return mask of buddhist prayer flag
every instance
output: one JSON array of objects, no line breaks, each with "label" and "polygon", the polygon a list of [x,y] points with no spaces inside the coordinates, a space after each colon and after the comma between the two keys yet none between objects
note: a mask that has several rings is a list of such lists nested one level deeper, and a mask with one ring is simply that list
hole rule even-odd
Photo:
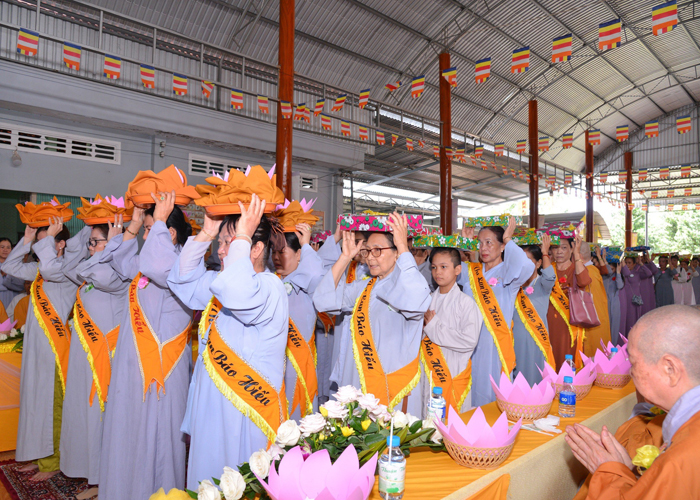
[{"label": "buddhist prayer flag", "polygon": [[494,170],[497,170],[497,167],[495,161],[491,161],[491,164]]},{"label": "buddhist prayer flag", "polygon": [[39,34],[33,31],[21,28],[18,32],[17,45],[17,52],[23,55],[30,56],[35,56],[38,50]]},{"label": "buddhist prayer flag", "polygon": [[510,169],[512,177],[515,178],[517,177],[517,174],[514,168],[512,168]]},{"label": "buddhist prayer flag", "polygon": [[66,42],[64,42],[63,47],[63,58],[64,62],[68,68],[74,70],[79,71],[81,62],[81,53],[82,51],[80,46]]},{"label": "buddhist prayer flag", "polygon": [[692,196],[692,188],[685,188],[684,195],[685,196],[687,197]]},{"label": "buddhist prayer flag", "polygon": [[568,185],[572,183],[573,176],[569,173],[566,173],[564,177],[564,181],[565,185]]},{"label": "buddhist prayer flag", "polygon": [[451,159],[453,156],[453,151],[452,147],[444,147],[447,158]]},{"label": "buddhist prayer flag", "polygon": [[463,148],[457,148],[455,152],[455,154],[457,161],[464,163],[464,157],[465,149]]},{"label": "buddhist prayer flag", "polygon": [[350,136],[351,134],[351,130],[349,122],[343,121],[341,121],[341,132],[343,136]]},{"label": "buddhist prayer flag", "polygon": [[314,115],[317,116],[323,112],[324,107],[325,103],[325,99],[320,99],[316,101],[316,102],[314,110]]},{"label": "buddhist prayer flag", "polygon": [[309,107],[307,107],[305,106],[304,110],[304,114],[303,119],[306,123],[310,123],[311,119],[311,113]]},{"label": "buddhist prayer flag", "polygon": [[655,190],[651,191],[651,198],[654,199],[658,198],[658,190]]},{"label": "buddhist prayer flag", "polygon": [[442,75],[448,82],[451,86],[456,87],[457,85],[456,74],[457,72],[456,67],[451,67],[453,68],[449,68],[442,71]]},{"label": "buddhist prayer flag", "polygon": [[564,62],[568,61],[572,53],[572,33],[553,39],[552,56],[552,63]]},{"label": "buddhist prayer flag", "polygon": [[623,142],[629,138],[629,126],[627,125],[623,125],[621,126],[617,126],[616,129],[616,138],[618,142]]},{"label": "buddhist prayer flag", "polygon": [[269,98],[265,96],[259,95],[257,97],[258,106],[260,110],[263,114],[269,114]]},{"label": "buddhist prayer flag", "polygon": [[413,98],[417,98],[423,93],[425,86],[425,75],[421,75],[413,79],[411,85],[411,95]]},{"label": "buddhist prayer flag", "polygon": [[175,95],[179,95],[183,96],[187,94],[188,88],[188,79],[183,75],[178,74],[174,73],[173,76],[173,92]]},{"label": "buddhist prayer flag", "polygon": [[334,104],[332,107],[331,111],[334,112],[340,111],[342,109],[347,98],[347,94],[342,94],[338,95]]},{"label": "buddhist prayer flag", "polygon": [[201,81],[202,94],[206,100],[210,97],[212,92],[214,88],[214,84],[211,82],[205,81]]},{"label": "buddhist prayer flag", "polygon": [[376,140],[379,145],[385,145],[386,141],[384,132],[380,131],[377,131],[376,134]]},{"label": "buddhist prayer flag", "polygon": [[691,175],[691,166],[689,165],[682,165],[680,170],[682,179],[683,178],[689,178]]},{"label": "buddhist prayer flag", "polygon": [[621,43],[621,19],[616,19],[599,25],[599,38],[598,42],[600,51],[604,51],[615,48]]},{"label": "buddhist prayer flag", "polygon": [[547,136],[540,136],[538,142],[538,150],[541,151],[549,151],[549,137]]},{"label": "buddhist prayer flag", "polygon": [[280,109],[282,116],[283,119],[288,119],[292,118],[292,106],[291,102],[287,101],[280,101]]},{"label": "buddhist prayer flag", "polygon": [[435,145],[433,147],[433,153],[435,158],[439,158],[440,154],[440,150],[439,146]]},{"label": "buddhist prayer flag", "polygon": [[695,210],[700,210],[700,203],[696,203],[695,206]]},{"label": "buddhist prayer flag", "polygon": [[397,81],[393,83],[389,83],[385,85],[385,88],[392,92],[398,89],[401,85],[401,81]]},{"label": "buddhist prayer flag", "polygon": [[483,145],[476,145],[475,148],[474,154],[476,158],[480,158],[482,157],[484,148]]},{"label": "buddhist prayer flag", "polygon": [[232,89],[231,92],[230,103],[232,109],[243,109],[244,105],[243,98],[243,94],[240,90]]},{"label": "buddhist prayer flag", "polygon": [[668,179],[670,171],[668,167],[663,167],[665,168],[660,168],[659,173],[660,178],[663,179]]},{"label": "buddhist prayer flag", "polygon": [[424,148],[425,146],[425,142],[421,139],[419,139],[418,142],[418,144],[420,148]]},{"label": "buddhist prayer flag", "polygon": [[476,62],[475,67],[475,79],[476,83],[482,83],[486,81],[490,76],[491,62],[491,57],[483,59]]},{"label": "buddhist prayer flag", "polygon": [[398,135],[394,134],[392,134],[391,143],[392,143],[392,147],[396,144],[398,137]]},{"label": "buddhist prayer flag", "polygon": [[488,165],[487,165],[486,161],[482,160],[480,160],[482,170],[486,170],[488,169]]},{"label": "buddhist prayer flag", "polygon": [[145,88],[151,89],[155,87],[155,71],[154,67],[142,64],[140,67],[140,74],[142,83]]},{"label": "buddhist prayer flag", "polygon": [[627,178],[627,172],[623,170],[624,171],[619,171],[618,178],[618,182],[623,183],[625,183]]},{"label": "buddhist prayer flag", "polygon": [[406,138],[406,147],[408,151],[412,151],[414,150],[413,141],[411,138]]},{"label": "buddhist prayer flag", "polygon": [[691,130],[691,119],[690,115],[678,117],[676,121],[677,129],[678,134],[685,134]]},{"label": "buddhist prayer flag", "polygon": [[520,73],[528,71],[529,67],[530,59],[530,50],[529,46],[514,50],[512,56],[511,73]]},{"label": "buddhist prayer flag", "polygon": [[682,204],[682,207],[681,207],[683,211],[687,210],[688,205],[686,204]]},{"label": "buddhist prayer flag", "polygon": [[369,89],[362,90],[359,95],[359,101],[358,105],[362,110],[367,104],[369,99],[370,93],[370,89],[368,88]]},{"label": "buddhist prayer flag", "polygon": [[601,183],[607,183],[608,173],[601,173],[599,178]]},{"label": "buddhist prayer flag", "polygon": [[521,180],[524,179],[524,174],[523,170],[520,170],[519,172],[519,176]]},{"label": "buddhist prayer flag", "polygon": [[645,135],[650,138],[653,137],[658,137],[659,133],[659,125],[658,120],[652,120],[654,121],[647,122],[645,125]]},{"label": "buddhist prayer flag", "polygon": [[525,152],[527,147],[527,141],[525,140],[518,140],[516,144],[516,151],[521,154]]},{"label": "buddhist prayer flag", "polygon": [[330,130],[332,127],[331,117],[325,114],[321,114],[321,125],[324,130]]},{"label": "buddhist prayer flag", "polygon": [[119,79],[121,71],[121,58],[105,54],[104,59],[103,75],[108,78],[113,79]]},{"label": "buddhist prayer flag", "polygon": [[645,203],[643,203],[641,207],[644,212],[648,211],[648,205]]},{"label": "buddhist prayer flag", "polygon": [[553,186],[556,184],[556,176],[555,174],[551,174],[548,176],[547,183],[548,185]]},{"label": "buddhist prayer flag", "polygon": [[641,182],[646,181],[648,174],[648,170],[646,169],[642,169],[638,171],[638,182]]},{"label": "buddhist prayer flag", "polygon": [[[305,111],[306,107],[305,103],[301,103],[296,106],[294,113],[294,120],[297,121],[303,121],[305,118]],[[290,106],[290,112],[291,110],[291,104]]]},{"label": "buddhist prayer flag", "polygon": [[662,4],[652,8],[652,31],[655,36],[671,31],[677,25],[678,21],[677,2],[674,0],[669,2]]},{"label": "buddhist prayer flag", "polygon": [[495,156],[503,156],[505,144],[503,143],[496,143],[494,146],[494,152]]},{"label": "buddhist prayer flag", "polygon": [[594,145],[599,145],[601,141],[600,140],[600,130],[598,129],[593,129],[589,131],[588,139],[589,137],[589,144]]},{"label": "buddhist prayer flag", "polygon": [[369,133],[368,128],[363,126],[359,126],[359,136],[362,141],[368,141],[369,137]]},{"label": "buddhist prayer flag", "polygon": [[564,149],[568,149],[572,147],[573,143],[573,133],[568,133],[563,135],[562,140],[562,146]]},{"label": "buddhist prayer flag", "polygon": [[503,175],[507,175],[508,173],[508,167],[504,165],[502,165],[502,171]]}]

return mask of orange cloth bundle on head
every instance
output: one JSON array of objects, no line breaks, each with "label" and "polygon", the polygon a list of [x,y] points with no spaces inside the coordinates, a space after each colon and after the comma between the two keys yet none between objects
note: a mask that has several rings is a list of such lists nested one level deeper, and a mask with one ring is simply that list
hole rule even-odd
[{"label": "orange cloth bundle on head", "polygon": [[277,187],[274,172],[274,165],[268,174],[259,164],[248,168],[245,173],[235,169],[229,170],[223,178],[217,174],[205,180],[211,185],[197,185],[197,191],[203,196],[194,202],[198,205],[204,207],[209,215],[213,216],[240,213],[238,202],[248,205],[251,201],[253,194],[257,194],[260,199],[266,202],[265,213],[272,213],[278,205],[283,204],[285,200],[283,192]]},{"label": "orange cloth bundle on head", "polygon": [[82,206],[77,209],[79,213],[78,218],[88,225],[105,224],[113,221],[116,215],[123,215],[123,222],[127,222],[131,220],[133,212],[133,208],[129,209],[125,208],[125,202],[123,197],[117,198],[113,196],[108,196],[104,198],[98,193],[93,201],[81,197]]},{"label": "orange cloth bundle on head", "polygon": [[189,217],[189,216],[190,215],[183,211],[183,214],[187,223],[192,227],[192,235],[194,236],[198,234],[201,230],[202,229],[200,225],[198,224],[196,220]]},{"label": "orange cloth bundle on head", "polygon": [[201,196],[193,186],[188,186],[184,172],[173,165],[171,165],[160,172],[156,173],[152,171],[139,171],[133,181],[129,183],[127,191],[125,196],[126,200],[126,208],[131,208],[134,206],[145,207],[155,205],[150,193],[166,192],[175,191],[176,194],[175,205],[186,205]]},{"label": "orange cloth bundle on head", "polygon": [[320,219],[311,212],[316,199],[307,201],[303,198],[301,201],[293,200],[294,201],[285,200],[284,205],[278,205],[276,210],[273,214],[284,228],[284,232],[295,232],[297,224],[305,223],[312,227]]},{"label": "orange cloth bundle on head", "polygon": [[17,204],[16,207],[19,213],[21,222],[33,228],[37,228],[49,226],[49,218],[61,217],[64,223],[70,220],[74,213],[69,207],[71,202],[60,204],[55,197],[50,201],[41,203],[36,205],[31,202],[25,202],[25,205]]}]

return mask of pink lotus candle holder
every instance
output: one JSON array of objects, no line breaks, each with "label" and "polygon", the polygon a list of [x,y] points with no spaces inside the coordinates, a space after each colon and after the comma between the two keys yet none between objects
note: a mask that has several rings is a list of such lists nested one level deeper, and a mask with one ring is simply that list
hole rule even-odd
[{"label": "pink lotus candle holder", "polygon": [[441,420],[435,418],[435,424],[442,435],[444,443],[449,454],[460,465],[471,468],[482,469],[492,469],[497,467],[507,459],[511,452],[516,438],[522,424],[522,418],[509,430],[507,413],[502,413],[494,425],[490,427],[480,406],[476,408],[468,423],[464,423],[455,409],[451,406],[448,412],[448,425],[443,424]]},{"label": "pink lotus candle holder", "polygon": [[8,319],[1,323],[0,324],[0,333],[1,333],[5,334],[10,333],[17,323],[16,319],[14,322],[9,319]]},{"label": "pink lotus candle holder", "polygon": [[531,387],[520,372],[512,383],[505,373],[501,373],[499,385],[491,378],[491,383],[496,395],[496,402],[499,409],[505,413],[511,421],[521,419],[526,423],[530,423],[535,420],[546,416],[550,411],[555,395],[554,388],[549,380],[544,380]]},{"label": "pink lotus candle holder", "polygon": [[548,364],[545,363],[543,370],[538,368],[543,378],[548,378],[555,389],[555,397],[558,397],[564,385],[564,377],[568,376],[573,378],[573,387],[578,399],[583,399],[590,391],[597,375],[594,364],[585,365],[575,374],[567,363],[563,364],[558,373]]},{"label": "pink lotus candle holder", "polygon": [[625,346],[621,347],[610,359],[608,354],[601,350],[597,350],[594,357],[588,358],[581,354],[587,366],[592,366],[596,371],[597,375],[595,381],[595,385],[605,388],[614,389],[621,389],[627,385],[631,379],[630,371],[631,366]]},{"label": "pink lotus candle holder", "polygon": [[315,452],[304,459],[304,453],[300,447],[296,447],[287,452],[280,461],[278,472],[272,464],[266,481],[256,474],[257,478],[273,500],[304,500],[308,499],[325,500],[367,500],[374,486],[377,461],[376,454],[360,468],[358,457],[354,446],[349,445],[333,464],[326,449]]}]

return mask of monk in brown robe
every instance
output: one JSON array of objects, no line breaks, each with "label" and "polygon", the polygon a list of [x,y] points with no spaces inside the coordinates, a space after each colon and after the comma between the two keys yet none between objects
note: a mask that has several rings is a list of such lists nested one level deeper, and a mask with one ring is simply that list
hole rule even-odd
[{"label": "monk in brown robe", "polygon": [[[560,246],[551,246],[552,259],[556,265],[557,279],[564,293],[568,295],[568,289],[572,285],[575,271],[577,284],[580,287],[585,287],[591,284],[591,280],[580,254],[582,240],[578,237],[574,239],[561,239]],[[566,323],[550,300],[549,309],[547,315],[548,326],[553,354],[556,362],[556,367],[558,371],[564,362],[566,354],[572,354],[576,359],[576,343],[572,346],[571,335]]]},{"label": "monk in brown robe", "polygon": [[660,454],[639,478],[629,452],[605,427],[600,435],[580,424],[566,428],[566,440],[575,456],[592,474],[587,500],[695,499],[700,498],[700,461],[697,456],[700,445],[700,310],[683,305],[672,305],[655,309],[644,315],[630,331],[628,350],[634,384],[647,400],[668,411],[662,426],[663,443]]}]

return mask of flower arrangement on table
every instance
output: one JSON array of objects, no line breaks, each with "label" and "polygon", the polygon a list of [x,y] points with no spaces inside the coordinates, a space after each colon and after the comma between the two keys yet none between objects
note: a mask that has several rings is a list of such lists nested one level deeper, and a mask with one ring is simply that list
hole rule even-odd
[{"label": "flower arrangement on table", "polygon": [[394,435],[399,436],[402,450],[407,457],[411,449],[427,447],[435,451],[445,451],[441,435],[437,429],[434,421],[423,421],[418,418],[400,411],[390,414],[385,406],[373,394],[365,394],[351,386],[343,386],[334,395],[335,400],[330,400],[321,406],[318,413],[306,416],[298,424],[293,420],[284,421],[278,430],[275,442],[269,449],[253,453],[248,462],[241,465],[236,470],[225,466],[222,478],[202,481],[197,492],[188,491],[190,497],[208,500],[232,500],[261,498],[270,499],[261,481],[270,477],[270,485],[280,469],[280,462],[287,453],[298,448],[305,460],[318,453],[327,454],[331,464],[342,458],[348,448],[352,448],[356,454],[359,465],[366,464],[384,451],[393,420]]},{"label": "flower arrangement on table", "polygon": [[17,321],[12,322],[10,319],[0,323],[0,353],[17,352],[21,352],[23,343],[24,331],[24,325],[19,329],[15,328]]}]

